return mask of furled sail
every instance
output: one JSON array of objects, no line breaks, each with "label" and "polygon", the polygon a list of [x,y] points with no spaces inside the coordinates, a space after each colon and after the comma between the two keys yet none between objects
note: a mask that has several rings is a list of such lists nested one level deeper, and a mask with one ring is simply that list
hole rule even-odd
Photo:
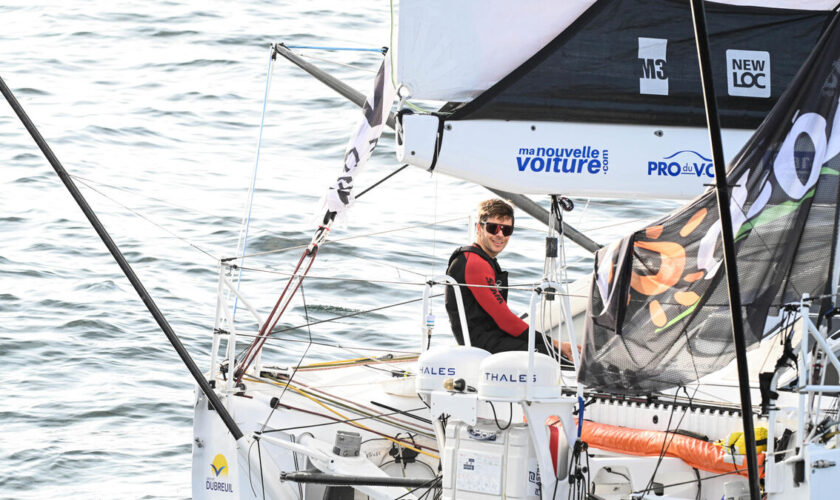
[{"label": "furled sail", "polygon": [[[826,311],[833,299],[828,293],[837,286],[833,261],[837,238],[840,161],[840,31],[836,17],[783,96],[728,168],[727,179],[732,188],[730,201],[747,344],[755,343],[771,330],[783,304],[799,301],[804,293],[819,297],[819,308]],[[689,383],[728,364],[734,356],[719,220],[714,192],[710,190],[685,207],[597,253],[587,317],[586,336],[579,379],[589,387],[622,393],[643,393]]]},{"label": "furled sail", "polygon": [[[713,176],[706,133],[702,95],[689,4],[679,0],[579,0],[564,2],[554,11],[543,2],[512,3],[495,0],[448,2],[424,13],[410,0],[405,1],[400,13],[399,80],[414,98],[446,99],[450,102],[434,115],[401,113],[398,132],[398,155],[401,161],[498,189],[525,194],[562,194],[570,196],[691,199],[701,194]],[[767,2],[731,1],[707,4],[713,65],[727,161],[738,152],[789,84],[829,20],[834,3],[781,1]],[[481,3],[503,3],[498,18],[494,7]],[[449,41],[473,38],[457,47]],[[472,7],[474,16],[463,14]]]}]

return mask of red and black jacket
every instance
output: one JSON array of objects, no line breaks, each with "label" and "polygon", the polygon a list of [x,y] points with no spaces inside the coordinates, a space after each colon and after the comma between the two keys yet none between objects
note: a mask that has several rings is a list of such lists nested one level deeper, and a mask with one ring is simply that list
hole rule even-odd
[{"label": "red and black jacket", "polygon": [[[447,287],[445,297],[446,308],[455,337],[459,344],[464,344],[455,296],[455,292],[462,293],[466,318],[472,346],[484,349],[492,353],[515,350],[527,350],[528,325],[508,308],[507,297],[508,273],[501,269],[496,259],[491,257],[477,245],[460,247],[450,256],[447,274],[462,284],[485,285],[481,287]],[[545,347],[538,335],[537,349],[545,353]]]}]

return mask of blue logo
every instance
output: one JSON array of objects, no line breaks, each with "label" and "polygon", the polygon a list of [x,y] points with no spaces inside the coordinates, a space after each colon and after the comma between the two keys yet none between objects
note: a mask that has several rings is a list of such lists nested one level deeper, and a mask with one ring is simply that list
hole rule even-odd
[{"label": "blue logo", "polygon": [[562,174],[606,174],[609,168],[609,154],[607,149],[598,149],[591,146],[584,146],[576,148],[550,147],[528,148],[519,148],[518,154],[516,158],[519,172],[529,171]]},{"label": "blue logo", "polygon": [[714,178],[714,170],[712,159],[707,158],[695,151],[691,150],[683,150],[677,152],[658,161],[648,161],[647,172],[649,176],[666,176],[675,177],[683,175]]},{"label": "blue logo", "polygon": [[421,373],[425,375],[445,375],[452,376],[456,375],[456,371],[454,367],[445,367],[441,366],[437,367],[433,366],[421,366]]},{"label": "blue logo", "polygon": [[[485,380],[492,382],[502,382],[523,383],[527,383],[527,375],[524,373],[519,373],[517,374],[513,373],[509,374],[505,373],[484,372]],[[534,374],[532,379],[535,383],[537,380],[536,374]]]}]

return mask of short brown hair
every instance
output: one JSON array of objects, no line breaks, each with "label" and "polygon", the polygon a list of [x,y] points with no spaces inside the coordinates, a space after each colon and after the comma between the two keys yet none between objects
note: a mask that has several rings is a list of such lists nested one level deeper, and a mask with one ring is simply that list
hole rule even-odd
[{"label": "short brown hair", "polygon": [[514,211],[512,206],[504,200],[497,198],[482,201],[478,206],[478,216],[479,222],[486,222],[489,218],[494,217],[502,218],[509,217],[513,224],[514,218]]}]

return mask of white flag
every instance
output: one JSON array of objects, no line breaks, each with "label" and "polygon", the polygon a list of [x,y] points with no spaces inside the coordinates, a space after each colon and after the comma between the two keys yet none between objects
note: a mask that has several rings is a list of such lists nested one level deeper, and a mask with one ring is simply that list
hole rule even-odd
[{"label": "white flag", "polygon": [[347,145],[342,172],[334,184],[329,188],[324,201],[324,209],[336,213],[336,220],[341,219],[344,212],[354,203],[353,184],[354,178],[370,157],[380,137],[390,112],[395,96],[395,90],[391,82],[390,57],[386,55],[376,76],[374,88],[372,94],[368,96],[362,110],[364,117],[357,126]]}]

